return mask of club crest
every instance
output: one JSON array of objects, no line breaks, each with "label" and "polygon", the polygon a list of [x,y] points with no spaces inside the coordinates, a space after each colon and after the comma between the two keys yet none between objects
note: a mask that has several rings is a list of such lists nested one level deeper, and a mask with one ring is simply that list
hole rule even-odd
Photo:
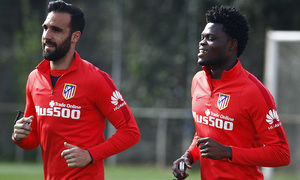
[{"label": "club crest", "polygon": [[63,91],[63,97],[67,100],[68,100],[73,97],[75,96],[76,89],[76,85],[65,83],[65,85]]},{"label": "club crest", "polygon": [[217,103],[217,105],[219,109],[220,110],[221,110],[225,109],[228,105],[230,99],[230,95],[228,95],[220,93],[219,96]]}]

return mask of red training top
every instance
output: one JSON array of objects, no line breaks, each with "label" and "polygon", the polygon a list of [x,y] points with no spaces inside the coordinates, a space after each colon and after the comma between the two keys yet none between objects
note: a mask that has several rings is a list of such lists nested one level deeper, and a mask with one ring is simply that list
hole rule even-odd
[{"label": "red training top", "polygon": [[[41,146],[44,169],[44,177],[46,180],[81,179],[104,179],[104,170],[103,159],[120,152],[132,146],[138,142],[140,138],[140,133],[138,127],[130,109],[120,93],[108,75],[80,57],[76,52],[75,57],[69,69],[64,72],[57,82],[55,88],[52,88],[50,77],[50,62],[46,60],[42,61],[37,67],[29,76],[26,89],[26,107],[24,117],[35,116],[31,126],[32,130],[28,138],[21,140],[17,145],[27,150],[31,150]],[[80,147],[89,151],[93,159],[93,163],[81,168],[72,168],[68,167],[66,160],[61,157],[61,152],[65,149],[64,142]],[[103,132],[105,127],[106,117],[117,130],[114,135],[105,141]]]},{"label": "red training top", "polygon": [[[193,142],[187,151],[191,153],[193,157],[193,164],[200,158],[201,168],[201,180],[228,179],[249,179],[254,180],[263,179],[263,175],[259,169],[259,166],[264,166],[273,167],[287,165],[290,163],[290,155],[288,143],[282,124],[279,119],[273,98],[267,89],[262,85],[260,81],[242,67],[239,60],[231,71],[224,71],[220,80],[212,79],[209,70],[204,68],[194,76],[191,89],[192,103],[192,111],[196,129],[196,133]],[[197,137],[210,137],[224,145],[231,146],[232,150],[232,160],[227,159],[215,160],[201,157],[199,149],[196,145]]]}]

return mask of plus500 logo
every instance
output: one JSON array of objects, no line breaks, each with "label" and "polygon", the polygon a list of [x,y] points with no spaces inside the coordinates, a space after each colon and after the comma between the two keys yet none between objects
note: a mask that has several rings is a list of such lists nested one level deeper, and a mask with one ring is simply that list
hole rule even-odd
[{"label": "plus500 logo", "polygon": [[81,111],[77,109],[71,109],[58,107],[48,108],[40,108],[39,106],[35,106],[37,115],[40,116],[47,116],[60,117],[64,118],[79,119],[81,114]]},{"label": "plus500 logo", "polygon": [[210,126],[215,127],[217,128],[226,130],[231,131],[233,130],[233,122],[224,120],[222,119],[217,118],[210,116],[204,116],[196,114],[196,112],[192,112],[195,122],[204,124]]}]

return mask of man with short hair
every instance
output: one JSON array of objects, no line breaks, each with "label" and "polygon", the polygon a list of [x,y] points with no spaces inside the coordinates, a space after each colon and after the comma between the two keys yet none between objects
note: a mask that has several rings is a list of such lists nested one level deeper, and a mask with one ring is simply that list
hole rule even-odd
[{"label": "man with short hair", "polygon": [[[132,146],[138,142],[140,138],[140,132],[132,113],[122,96],[115,86],[109,75],[94,66],[88,62],[80,58],[79,54],[75,51],[75,47],[82,34],[85,25],[84,14],[80,9],[63,1],[59,0],[60,1],[50,2],[48,8],[48,14],[43,24],[42,44],[44,60],[29,75],[26,88],[26,106],[23,118],[16,121],[12,138],[13,142],[22,148],[27,150],[31,150],[36,148],[40,145],[42,153],[44,176],[45,180],[80,179],[104,179],[104,167],[103,160],[108,157],[118,153]],[[116,133],[105,141],[103,132],[107,118],[116,129]]]},{"label": "man with short hair", "polygon": [[[267,89],[262,85],[260,81],[242,67],[240,60],[238,59],[245,49],[248,39],[248,23],[244,15],[241,14],[239,10],[233,7],[222,7],[213,7],[206,15],[207,23],[201,35],[201,40],[199,44],[198,64],[202,66],[203,70],[196,73],[192,81],[191,91],[192,103],[192,112],[196,129],[195,135],[191,145],[184,155],[175,161],[172,168],[174,176],[180,179],[185,179],[188,175],[186,172],[186,168],[192,168],[192,164],[200,158],[201,174],[201,180],[232,179],[244,179],[259,180],[263,179],[263,175],[258,166],[276,167],[289,165],[290,161],[290,154],[289,147],[285,132],[278,116],[273,97]],[[180,165],[183,161],[185,169]]]}]

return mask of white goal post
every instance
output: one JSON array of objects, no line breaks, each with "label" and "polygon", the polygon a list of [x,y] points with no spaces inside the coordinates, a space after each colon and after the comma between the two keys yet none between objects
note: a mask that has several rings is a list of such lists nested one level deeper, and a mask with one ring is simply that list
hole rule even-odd
[{"label": "white goal post", "polygon": [[279,43],[284,42],[300,42],[300,31],[268,31],[266,35],[266,46],[265,57],[264,78],[264,84],[269,90],[275,99],[276,101],[277,97],[277,89],[276,91],[278,76],[278,70],[279,54],[278,56],[279,48]]},{"label": "white goal post", "polygon": [[[300,113],[298,109],[300,104],[300,99],[297,94],[299,94],[300,86],[300,31],[267,31],[266,36],[265,61],[264,74],[264,84],[269,90],[274,97],[281,121],[287,125],[292,123],[299,132]],[[294,131],[293,135],[290,135],[291,131],[285,128],[288,137],[291,151],[299,152],[300,149],[300,145],[297,144],[298,138],[299,140],[300,133]],[[262,170],[266,180],[272,179],[274,172],[274,168],[267,168],[263,167]],[[295,161],[290,163],[290,168],[299,168],[299,165],[295,164],[300,158],[300,153],[295,153],[290,156]],[[296,143],[291,143],[295,141]]]}]

